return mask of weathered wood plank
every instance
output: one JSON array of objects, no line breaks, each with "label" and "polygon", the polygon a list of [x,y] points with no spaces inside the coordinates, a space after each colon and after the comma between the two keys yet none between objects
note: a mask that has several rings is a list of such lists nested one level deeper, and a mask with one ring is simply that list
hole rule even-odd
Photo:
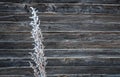
[{"label": "weathered wood plank", "polygon": [[118,74],[55,74],[51,75],[46,75],[49,77],[119,77],[120,75]]},{"label": "weathered wood plank", "polygon": [[0,35],[0,39],[1,43],[2,41],[6,42],[9,41],[7,42],[12,41],[17,41],[15,42],[22,41],[32,41],[34,40],[30,37],[32,36],[30,32],[23,32],[25,33],[19,32],[1,32]]},{"label": "weathered wood plank", "polygon": [[0,50],[0,57],[14,57],[12,58],[17,57],[22,57],[20,58],[25,57],[29,57],[30,56],[29,52],[33,52],[33,50],[31,49],[24,50],[23,48],[23,50],[21,49],[15,50],[17,49],[13,50],[15,49],[9,50],[5,50],[7,49],[3,50]]},{"label": "weathered wood plank", "polygon": [[[45,55],[45,56],[47,59],[47,66],[119,66],[120,64],[120,59],[119,55],[113,55],[115,56],[111,55],[107,55],[109,54],[103,55],[97,55],[93,54],[95,55],[80,55],[78,58],[77,56],[75,57],[71,55],[70,57],[70,55],[66,57],[66,56],[59,57],[55,56],[49,57]],[[27,57],[18,57],[20,56],[16,57],[11,57],[7,56],[9,57],[0,57],[0,67],[10,67],[14,66],[19,67],[26,66],[30,66],[29,61],[33,62],[31,61],[33,60],[31,60],[29,55],[29,57],[25,56]]]},{"label": "weathered wood plank", "polygon": [[0,77],[32,77],[34,76],[30,76],[22,75],[0,75]]},{"label": "weathered wood plank", "polygon": [[[52,58],[47,58],[47,63],[48,61],[47,66],[52,66],[50,67],[57,66],[65,66],[63,67],[70,66],[119,66],[120,64],[120,58],[101,58],[103,57],[99,58],[98,57],[94,55],[94,56],[89,57],[85,56],[84,57],[86,58],[78,58],[80,57],[76,58],[71,57],[69,58],[64,57],[62,58],[53,57],[55,58],[51,57]],[[14,56],[13,59],[5,59],[5,58],[0,60],[0,65],[1,69],[3,67],[19,67],[26,66],[30,66],[29,61],[33,62],[30,58],[22,59],[23,58],[16,59]]]},{"label": "weathered wood plank", "polygon": [[69,41],[67,42],[74,41],[104,41],[107,40],[105,41],[111,40],[115,41],[113,40],[119,40],[119,38],[120,40],[119,35],[120,37],[119,32],[60,32],[56,33],[52,32],[54,33],[50,32],[52,33],[43,33],[44,37],[44,40],[50,42],[51,41],[55,42],[56,41],[65,42]]},{"label": "weathered wood plank", "polygon": [[0,75],[17,75],[15,74],[20,75],[25,75],[29,76],[32,75],[33,77],[33,70],[31,68],[27,67],[7,67],[5,68],[0,68]]},{"label": "weathered wood plank", "polygon": [[[46,49],[72,49],[87,48],[112,48],[110,49],[114,48],[112,49],[116,48],[120,48],[120,41],[60,41],[56,42],[44,42],[44,44],[46,47]],[[30,49],[34,47],[32,42],[0,42],[0,49]]]},{"label": "weathered wood plank", "polygon": [[95,3],[108,4],[119,4],[120,2],[119,0],[58,0],[60,1],[56,0],[1,0],[0,2],[6,2],[19,3]]},{"label": "weathered wood plank", "polygon": [[0,45],[0,49],[29,49],[34,47],[32,44],[34,43],[30,42],[25,42],[27,43],[23,42],[1,42]]},{"label": "weathered wood plank", "polygon": [[[118,66],[113,66],[115,67],[111,66],[100,66],[102,67],[98,66],[100,67],[96,66],[90,66],[92,67],[86,66],[65,66],[67,67],[59,66],[55,66],[53,67],[48,67],[46,68],[47,72],[47,74],[84,74],[82,73],[87,74],[91,74],[89,73],[94,74],[119,74],[120,72],[120,67]],[[16,67],[12,68],[0,68],[0,74],[3,75],[8,74],[6,75],[16,74],[20,75],[24,74],[29,75],[33,75],[30,73],[33,73],[31,68],[26,67],[22,68],[23,67],[19,68],[21,67],[17,68]]]},{"label": "weathered wood plank", "polygon": [[[102,56],[111,57],[109,56],[114,57],[120,56],[120,49],[55,49],[57,50],[53,49],[45,49],[45,56],[48,57],[73,57],[88,56]],[[12,50],[5,49],[1,49],[0,52],[0,58],[5,57],[11,57],[15,58],[13,57],[17,58],[15,57],[19,58],[30,57],[30,54],[28,53],[33,52],[33,49],[25,49],[27,50],[21,49],[10,49]]]},{"label": "weathered wood plank", "polygon": [[[75,4],[70,5],[72,4],[65,4],[61,3],[63,4],[50,4],[46,5],[48,6],[39,4],[37,5],[32,5],[35,7],[40,11],[38,12],[53,12],[64,13],[62,14],[67,13],[71,13],[75,14],[73,13],[78,14],[80,13],[85,14],[83,13],[87,14],[86,13],[90,14],[93,13],[108,14],[119,14],[120,12],[119,10],[118,12],[119,8],[119,4],[118,6],[109,6],[99,5],[95,5],[87,4],[89,5],[85,4],[77,4],[79,5]],[[40,9],[43,9],[43,6],[45,10],[46,8],[46,11]]]},{"label": "weathered wood plank", "polygon": [[[119,77],[120,75],[118,74],[48,74],[47,77]],[[32,77],[34,76],[30,76],[20,75],[0,75],[0,77]]]},{"label": "weathered wood plank", "polygon": [[71,58],[73,57],[69,58],[62,58],[54,59],[56,58],[52,59],[48,59],[50,58],[46,59],[48,60],[48,62],[47,66],[52,66],[50,67],[55,66],[65,66],[63,67],[70,66],[119,66],[120,62],[119,63],[120,59],[118,58],[98,58],[94,56],[93,57],[83,58]]},{"label": "weathered wood plank", "polygon": [[[55,32],[59,31],[63,32],[68,31],[76,32],[85,31],[120,31],[120,24],[107,24],[103,23],[105,24],[100,23],[102,24],[87,23],[41,23],[40,27],[44,33],[45,31],[50,32]],[[29,24],[30,23],[21,22],[19,23],[0,23],[0,32],[27,32],[31,31],[32,28],[31,27]]]},{"label": "weathered wood plank", "polygon": [[0,32],[4,32],[7,31],[11,32],[24,31],[24,32],[27,31],[31,31],[32,28],[31,27],[29,24],[30,23],[26,23],[22,22],[24,23],[20,22],[22,23],[0,23]]},{"label": "weathered wood plank", "polygon": [[[44,41],[48,42],[52,42],[61,41],[61,42],[68,41],[106,41],[104,40],[108,41],[113,40],[114,42],[114,40],[118,41],[117,40],[119,41],[120,37],[118,36],[120,36],[120,32],[45,32],[43,33],[44,39]],[[34,40],[31,38],[31,33],[29,32],[0,32],[0,42],[20,42],[18,41],[25,42],[29,42]]]},{"label": "weathered wood plank", "polygon": [[[102,23],[109,24],[120,24],[119,19],[120,21],[120,16],[116,15],[115,16],[113,15],[62,15],[58,14],[60,15],[39,15],[41,20],[41,23],[44,23],[42,22],[47,23],[91,23],[98,24]],[[19,22],[17,21],[21,22],[30,21],[29,16],[30,15],[14,15],[16,16],[12,16],[8,17],[10,16],[4,18],[4,16],[0,18],[0,21],[8,21]]]},{"label": "weathered wood plank", "polygon": [[84,48],[119,48],[120,47],[119,43],[120,44],[117,40],[116,42],[114,41],[107,41],[109,42],[105,41],[96,41],[86,42],[88,41],[84,42],[85,41],[81,42],[77,41],[76,42],[68,41],[70,42],[65,42],[59,41],[61,42],[47,42],[43,44],[47,47],[46,48],[50,49],[54,48],[52,49],[71,49]]},{"label": "weathered wood plank", "polygon": [[77,49],[73,50],[75,49],[66,50],[62,49],[63,50],[51,50],[53,49],[49,50],[50,49],[46,50],[45,51],[45,56],[50,57],[74,57],[87,56],[119,56],[120,54],[119,49],[112,49],[114,50],[110,49]]},{"label": "weathered wood plank", "polygon": [[[113,66],[115,67],[111,66],[104,66],[98,67],[94,66],[92,67],[84,66],[86,67],[82,66],[80,66],[76,67],[78,66],[74,67],[75,66],[71,67],[72,66],[68,67],[70,66],[66,67],[58,66],[60,67],[48,67],[47,70],[48,74],[81,74],[79,73],[84,74],[82,73],[87,74],[91,74],[89,73],[94,74],[118,74],[120,69],[119,66]],[[64,69],[64,70],[63,71],[63,69]]]},{"label": "weathered wood plank", "polygon": [[50,12],[63,13],[61,14],[68,13],[73,13],[77,14],[81,13],[85,14],[83,13],[87,14],[85,13],[91,13],[89,14],[94,13],[109,14],[118,14],[120,13],[119,9],[120,10],[119,6],[120,7],[119,3],[118,5],[116,4],[86,4],[76,3],[78,4],[74,3],[70,4],[66,3],[51,3],[47,4],[47,3],[31,4],[30,5],[28,4],[19,4],[15,3],[17,4],[13,3],[15,4],[11,3],[8,3],[0,2],[0,8],[1,6],[0,11],[3,12],[12,12],[10,11],[17,12],[25,12],[29,11],[29,8],[27,7],[32,6],[38,9],[40,13],[41,12]]},{"label": "weathered wood plank", "polygon": [[17,67],[30,66],[29,61],[31,60],[27,60],[27,61],[23,59],[12,59],[14,60],[10,59],[2,59],[4,60],[0,60],[0,66],[1,68],[6,67]]},{"label": "weathered wood plank", "polygon": [[[119,77],[120,75],[116,74],[110,74],[112,75],[108,74],[54,74],[52,75],[47,75],[47,77],[79,77],[77,76],[82,77],[102,77],[100,76],[105,77]],[[32,77],[34,76],[30,76],[20,75],[0,75],[0,77]]]}]

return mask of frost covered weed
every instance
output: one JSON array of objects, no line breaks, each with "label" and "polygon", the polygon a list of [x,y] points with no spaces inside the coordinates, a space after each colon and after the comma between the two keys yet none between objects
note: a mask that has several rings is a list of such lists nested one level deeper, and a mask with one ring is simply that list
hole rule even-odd
[{"label": "frost covered weed", "polygon": [[46,77],[45,67],[46,65],[46,58],[44,56],[44,46],[42,42],[43,42],[43,37],[40,27],[39,29],[40,23],[40,21],[38,15],[37,17],[37,12],[39,12],[32,7],[30,7],[31,9],[32,16],[29,18],[33,20],[31,21],[30,24],[32,27],[32,32],[31,30],[32,37],[34,41],[34,49],[33,47],[34,51],[34,52],[29,53],[31,54],[31,58],[34,62],[35,63],[30,62],[30,66],[33,70],[34,72],[34,76],[37,77]]}]

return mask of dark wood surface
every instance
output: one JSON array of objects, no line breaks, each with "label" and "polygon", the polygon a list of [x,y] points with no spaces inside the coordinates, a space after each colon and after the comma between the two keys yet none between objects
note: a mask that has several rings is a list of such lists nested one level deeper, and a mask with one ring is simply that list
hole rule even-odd
[{"label": "dark wood surface", "polygon": [[81,3],[79,2],[84,3],[100,3],[104,4],[102,3],[111,4],[119,4],[120,2],[119,0],[1,0],[1,2],[7,2],[20,3],[32,3],[30,2],[34,3],[38,2],[36,3]]},{"label": "dark wood surface", "polygon": [[38,9],[38,13],[40,20],[41,18],[41,23],[40,27],[42,30],[44,38],[45,52],[45,57],[47,57],[47,61],[48,63],[46,67],[47,77],[120,77],[120,1],[118,0],[0,0],[0,77],[34,77],[33,75],[33,71],[30,67],[29,61],[33,62],[30,58],[30,52],[34,52],[32,48],[34,47],[30,32],[32,28],[30,27],[29,22],[31,21],[28,17],[32,15],[29,12],[29,6],[32,6]]}]

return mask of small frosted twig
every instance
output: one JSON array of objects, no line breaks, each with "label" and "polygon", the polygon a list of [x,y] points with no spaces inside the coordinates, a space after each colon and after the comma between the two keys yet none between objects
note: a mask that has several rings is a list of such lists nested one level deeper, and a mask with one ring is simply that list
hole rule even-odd
[{"label": "small frosted twig", "polygon": [[39,11],[37,11],[32,7],[30,7],[32,11],[31,14],[33,15],[29,18],[33,20],[30,22],[31,27],[32,25],[32,29],[31,33],[32,37],[30,37],[34,39],[34,49],[33,47],[34,50],[35,51],[30,53],[31,57],[31,58],[34,62],[36,64],[34,64],[30,62],[30,65],[34,72],[34,76],[37,77],[46,77],[45,67],[47,63],[46,62],[46,58],[44,56],[44,46],[42,42],[43,42],[43,37],[40,27],[39,29],[40,23],[40,22],[39,18],[36,13]]}]

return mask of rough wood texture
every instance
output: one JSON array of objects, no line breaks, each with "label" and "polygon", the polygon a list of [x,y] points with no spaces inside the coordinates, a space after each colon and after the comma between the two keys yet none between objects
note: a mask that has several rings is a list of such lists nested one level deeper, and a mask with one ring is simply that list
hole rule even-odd
[{"label": "rough wood texture", "polygon": [[[89,41],[87,42],[94,41],[92,42],[97,41],[95,42],[100,41],[118,41],[119,43],[120,36],[119,38],[120,34],[119,32],[43,32],[44,37],[44,41],[47,42],[60,42],[58,41],[63,42],[69,42],[69,41],[73,42],[71,41],[75,42],[80,41],[78,42],[83,41]],[[30,32],[0,32],[0,42],[28,42],[33,41],[33,39],[29,37],[31,37],[31,36]]]},{"label": "rough wood texture", "polygon": [[[76,23],[87,23],[102,24],[120,24],[119,19],[120,21],[120,16],[116,15],[80,15],[82,14],[78,15],[63,15],[57,14],[59,15],[53,14],[55,15],[39,15],[41,19],[41,23],[73,23],[71,24]],[[20,22],[18,23],[22,22],[20,23],[25,22],[26,22],[26,23],[30,21],[29,16],[30,15],[23,15],[25,14],[21,15],[11,16],[9,18],[9,16],[4,18],[4,16],[0,18],[1,23],[5,22],[3,21],[10,22],[10,21],[13,22]]]},{"label": "rough wood texture", "polygon": [[120,12],[120,5],[118,4],[90,4],[74,3],[40,3],[36,4],[38,3],[34,4],[23,4],[13,3],[15,4],[11,3],[8,3],[0,2],[0,9],[1,7],[0,11],[3,12],[28,12],[29,10],[29,8],[27,7],[32,6],[37,8],[39,12],[44,12],[42,13],[47,12],[48,12],[52,13],[50,12],[56,13],[67,14],[65,13],[76,14],[80,14],[78,13],[87,14],[96,13],[100,14],[98,13],[103,14],[119,14]]},{"label": "rough wood texture", "polygon": [[118,0],[0,0],[0,77],[33,77],[33,70],[28,66],[30,66],[29,61],[34,62],[30,59],[30,55],[29,52],[33,52],[33,39],[29,37],[32,35],[30,34],[31,28],[29,24],[30,20],[29,17],[30,15],[28,6],[32,6],[38,9],[39,13],[38,14],[41,20],[41,24],[40,26],[42,30],[44,38],[45,51],[45,55],[47,58],[48,63],[46,69],[47,73],[47,77],[120,77],[120,1]]},{"label": "rough wood texture", "polygon": [[[55,42],[43,42],[46,47],[46,49],[72,49],[87,48],[112,48],[112,49],[116,48],[120,48],[120,41],[64,41],[66,42],[62,41],[59,41]],[[29,49],[35,47],[31,44],[33,44],[33,42],[0,42],[0,49],[21,49],[19,48],[24,49]]]},{"label": "rough wood texture", "polygon": [[0,0],[0,2],[7,2],[20,3],[35,3],[33,2],[38,3],[100,3],[103,4],[101,3],[112,4],[119,4],[120,2],[119,0]]},{"label": "rough wood texture", "polygon": [[[40,26],[43,32],[71,32],[69,31],[74,32],[79,32],[86,31],[84,32],[89,31],[102,31],[100,32],[105,31],[120,31],[119,27],[120,29],[120,24],[118,23],[115,24],[113,23],[108,24],[110,23],[106,24],[108,23],[97,23],[99,24],[95,23],[79,23],[81,22],[77,23],[58,23],[54,22],[56,23],[41,23],[41,26]],[[5,22],[7,23],[0,23],[0,32],[30,32],[31,28],[28,23],[27,21],[27,23],[23,22],[16,23],[8,22],[9,23]]]}]

